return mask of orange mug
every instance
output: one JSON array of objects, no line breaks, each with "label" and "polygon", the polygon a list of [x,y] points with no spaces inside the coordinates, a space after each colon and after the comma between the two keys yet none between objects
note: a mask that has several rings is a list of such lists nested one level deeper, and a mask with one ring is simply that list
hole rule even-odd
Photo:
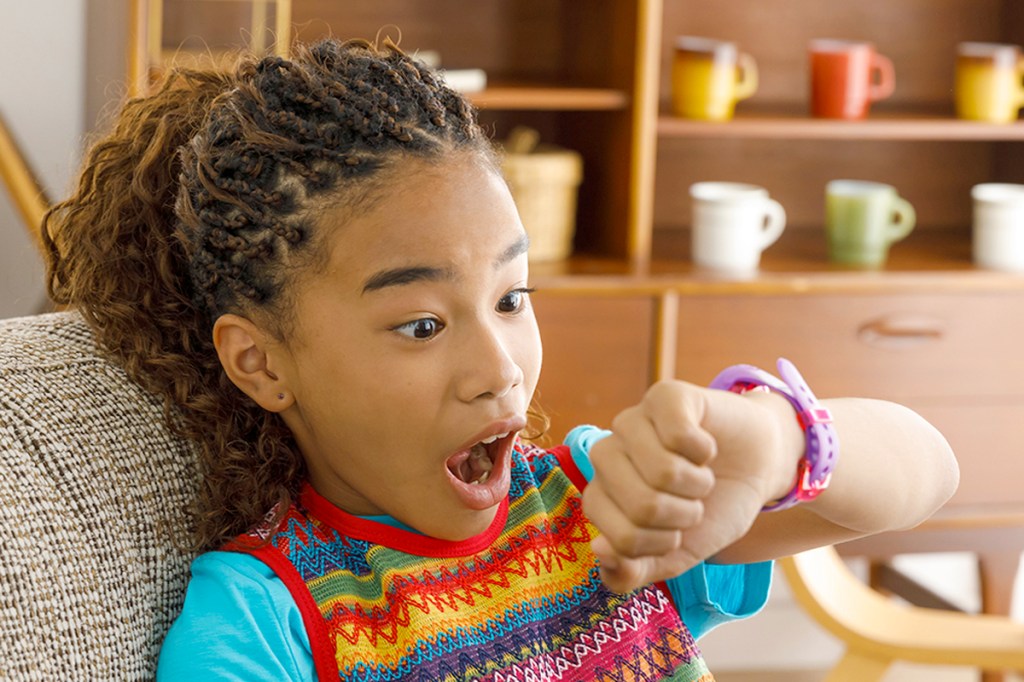
[{"label": "orange mug", "polygon": [[890,59],[876,52],[874,46],[868,42],[825,39],[811,41],[809,48],[811,103],[811,113],[814,117],[844,119],[861,119],[866,117],[871,103],[888,97],[894,92],[895,80],[894,68]]}]

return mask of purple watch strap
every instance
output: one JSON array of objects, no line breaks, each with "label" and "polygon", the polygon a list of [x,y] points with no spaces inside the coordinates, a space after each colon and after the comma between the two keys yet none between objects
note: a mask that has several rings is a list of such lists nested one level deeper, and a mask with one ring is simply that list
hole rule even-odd
[{"label": "purple watch strap", "polygon": [[805,454],[798,467],[796,484],[790,492],[780,499],[764,507],[764,511],[779,511],[816,497],[828,487],[839,451],[838,439],[829,410],[821,405],[794,365],[782,357],[776,363],[782,380],[752,365],[737,365],[726,368],[710,384],[711,388],[741,392],[753,387],[765,386],[787,398],[796,411],[798,420],[805,432],[807,444]]}]

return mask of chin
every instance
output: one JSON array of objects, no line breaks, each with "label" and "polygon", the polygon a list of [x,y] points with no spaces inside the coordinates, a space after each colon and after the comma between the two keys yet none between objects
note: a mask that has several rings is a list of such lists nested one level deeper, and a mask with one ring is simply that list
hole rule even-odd
[{"label": "chin", "polygon": [[491,525],[497,513],[499,504],[486,510],[463,510],[459,513],[450,516],[445,520],[439,522],[436,532],[427,532],[426,534],[439,539],[454,542],[464,541],[484,533]]}]

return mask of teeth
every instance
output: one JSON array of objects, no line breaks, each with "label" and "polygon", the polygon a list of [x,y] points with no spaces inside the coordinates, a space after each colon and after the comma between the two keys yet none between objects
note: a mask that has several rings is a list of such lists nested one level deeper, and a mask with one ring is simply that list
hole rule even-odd
[{"label": "teeth", "polygon": [[498,434],[482,440],[481,443],[485,444],[489,444],[496,441],[496,440],[504,438],[508,436],[510,432],[506,432],[502,434]]},{"label": "teeth", "polygon": [[471,448],[470,453],[470,457],[474,460],[482,460],[488,458],[488,454],[486,449],[483,445],[478,443]]},{"label": "teeth", "polygon": [[493,464],[485,448],[481,445],[475,445],[471,451],[471,457],[474,462],[474,465],[487,472],[491,471]]},{"label": "teeth", "polygon": [[488,480],[490,471],[486,471],[476,480],[471,482],[470,485],[476,485],[484,483]]}]

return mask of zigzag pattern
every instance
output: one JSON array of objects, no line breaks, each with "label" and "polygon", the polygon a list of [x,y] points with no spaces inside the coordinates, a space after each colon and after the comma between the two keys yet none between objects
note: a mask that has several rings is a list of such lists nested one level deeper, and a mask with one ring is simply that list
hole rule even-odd
[{"label": "zigzag pattern", "polygon": [[516,682],[596,680],[641,682],[660,680],[711,681],[696,646],[671,603],[659,589],[650,587],[625,596],[607,591],[600,582],[589,543],[596,532],[582,514],[581,498],[549,452],[516,448],[508,522],[493,546],[475,556],[445,560],[417,557],[346,537],[294,506],[272,542],[300,573],[325,620],[343,680],[370,682],[402,680]]}]

